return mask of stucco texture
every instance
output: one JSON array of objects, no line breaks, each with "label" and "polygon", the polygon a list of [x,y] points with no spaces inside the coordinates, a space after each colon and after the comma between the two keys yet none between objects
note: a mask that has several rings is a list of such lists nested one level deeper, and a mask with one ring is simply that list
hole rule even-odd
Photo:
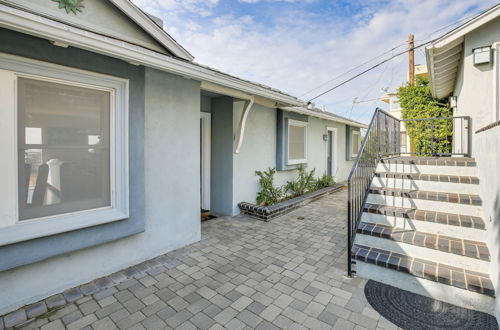
[{"label": "stucco texture", "polygon": [[[461,116],[470,116],[472,120],[472,156],[476,158],[478,164],[481,194],[483,202],[483,217],[487,226],[487,241],[491,256],[491,278],[497,292],[500,288],[500,177],[498,167],[500,163],[500,126],[477,134],[475,131],[499,119],[499,106],[498,102],[500,86],[498,84],[500,67],[498,62],[499,58],[497,52],[493,51],[492,64],[474,65],[472,52],[474,48],[491,45],[500,41],[500,19],[497,18],[465,36],[463,58],[459,68],[458,77],[454,93],[457,97],[457,108],[454,115]],[[497,320],[500,319],[500,301],[497,297],[495,309]]]}]

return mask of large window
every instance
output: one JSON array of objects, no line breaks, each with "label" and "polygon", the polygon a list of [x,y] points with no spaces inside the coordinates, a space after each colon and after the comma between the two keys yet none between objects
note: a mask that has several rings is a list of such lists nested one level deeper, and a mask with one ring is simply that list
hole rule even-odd
[{"label": "large window", "polygon": [[18,114],[18,162],[19,220],[23,220],[64,213],[110,206],[110,119],[111,91],[101,90],[27,78],[19,77],[17,82],[18,90],[17,104]]},{"label": "large window", "polygon": [[307,124],[308,123],[289,119],[288,122],[288,159],[287,164],[289,165],[305,163],[307,162]]},{"label": "large window", "polygon": [[128,218],[127,115],[127,96],[128,82],[122,79],[100,75],[43,63],[1,55],[0,60],[0,151],[5,156],[1,164],[0,179],[3,183],[0,187],[0,245],[118,220]]}]

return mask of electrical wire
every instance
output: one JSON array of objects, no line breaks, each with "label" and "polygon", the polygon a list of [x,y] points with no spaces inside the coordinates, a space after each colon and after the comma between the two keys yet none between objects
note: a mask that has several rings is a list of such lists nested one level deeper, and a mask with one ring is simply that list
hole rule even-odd
[{"label": "electrical wire", "polygon": [[407,45],[407,43],[403,43],[403,44],[398,45],[387,51],[370,59],[369,60],[358,65],[354,67],[323,83],[300,95],[299,94],[299,98],[300,98],[336,80],[366,65],[367,64],[372,62],[377,59],[386,55],[403,46]]}]

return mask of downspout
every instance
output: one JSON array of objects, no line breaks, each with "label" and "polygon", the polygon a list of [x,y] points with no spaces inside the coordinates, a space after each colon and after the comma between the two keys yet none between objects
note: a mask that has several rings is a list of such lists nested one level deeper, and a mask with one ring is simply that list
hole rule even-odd
[{"label": "downspout", "polygon": [[240,120],[237,133],[236,136],[236,147],[234,153],[237,154],[239,153],[243,140],[246,123],[247,118],[250,110],[254,103],[254,96],[252,95],[246,100],[245,101],[245,106],[242,114]]}]

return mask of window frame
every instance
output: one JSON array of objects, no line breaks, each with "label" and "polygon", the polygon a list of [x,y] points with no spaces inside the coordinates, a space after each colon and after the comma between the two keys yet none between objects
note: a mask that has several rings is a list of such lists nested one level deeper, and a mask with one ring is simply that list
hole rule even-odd
[{"label": "window frame", "polygon": [[[291,119],[287,119],[287,142],[286,140],[287,148],[287,155],[286,159],[287,161],[286,165],[295,165],[304,164],[308,163],[308,122],[300,121]],[[290,157],[290,126],[303,127],[304,129],[304,152],[305,158],[291,160]]]},{"label": "window frame", "polygon": [[[0,108],[12,110],[0,112],[0,123],[0,141],[6,141],[0,144],[0,152],[6,154],[8,161],[1,165],[0,177],[6,184],[0,190],[0,246],[89,227],[129,218],[128,134],[128,80],[111,76],[5,54],[0,54]],[[110,206],[71,212],[19,221],[18,178],[18,136],[17,77],[22,77],[74,86],[110,91]]]},{"label": "window frame", "polygon": [[[361,146],[361,140],[360,142],[361,136],[360,131],[356,130],[351,130],[351,142],[350,149],[351,147],[350,154],[351,152],[351,157],[355,159],[357,156],[359,152],[359,150]],[[353,150],[354,142],[354,135],[358,135],[358,145],[357,150],[358,148],[358,152],[354,154],[352,148]]]}]

